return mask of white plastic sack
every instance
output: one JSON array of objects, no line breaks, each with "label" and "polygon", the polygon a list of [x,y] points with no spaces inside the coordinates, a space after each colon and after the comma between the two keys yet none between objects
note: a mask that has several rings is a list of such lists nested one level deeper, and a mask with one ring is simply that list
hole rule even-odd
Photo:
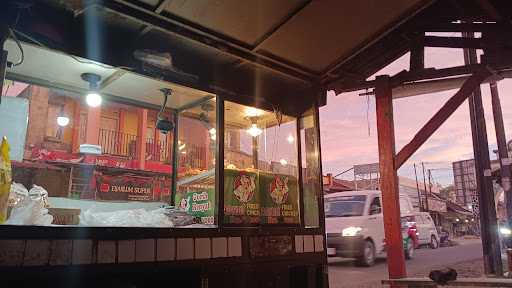
[{"label": "white plastic sack", "polygon": [[29,191],[21,184],[14,183],[11,187],[11,193],[17,194],[19,196],[17,201],[13,208],[9,217],[5,224],[14,225],[51,225],[54,217],[48,214],[47,204],[48,194],[44,188],[36,185]]},{"label": "white plastic sack", "polygon": [[96,226],[119,227],[174,227],[173,223],[165,213],[165,209],[160,208],[154,210],[148,211],[144,209],[136,209],[107,212],[96,212],[92,209],[85,210],[80,215],[80,225],[87,226]]},{"label": "white plastic sack", "polygon": [[11,207],[15,207],[18,203],[22,202],[29,194],[28,195],[28,190],[25,188],[23,184],[12,182],[10,190],[9,199],[8,205]]}]

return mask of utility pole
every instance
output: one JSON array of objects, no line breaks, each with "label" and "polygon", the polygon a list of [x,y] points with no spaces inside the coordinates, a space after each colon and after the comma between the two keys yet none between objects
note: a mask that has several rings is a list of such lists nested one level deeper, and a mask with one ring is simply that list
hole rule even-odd
[{"label": "utility pole", "polygon": [[417,172],[416,168],[416,164],[414,162],[413,166],[414,166],[415,177],[417,190],[418,198],[418,204],[420,212],[423,212],[423,208],[422,203],[420,190],[418,180]]},{"label": "utility pole", "polygon": [[429,187],[429,194],[432,194],[432,183],[431,179],[432,179],[431,169],[428,169],[428,173]]},{"label": "utility pole", "polygon": [[[485,274],[490,275],[501,276],[503,270],[497,225],[495,202],[491,176],[490,162],[485,120],[480,87],[477,87],[468,99],[469,105],[474,154],[475,158],[475,167],[481,229],[481,236],[483,249]],[[477,54],[475,49],[470,49],[464,48],[464,60],[466,65],[474,64],[478,64]],[[468,38],[474,38],[474,33],[470,32],[463,32],[462,36]]]},{"label": "utility pole", "polygon": [[424,162],[422,162],[422,170],[424,186],[425,200],[425,210],[423,210],[427,212],[429,211],[428,200],[427,190],[425,174],[425,169]]},{"label": "utility pole", "polygon": [[512,223],[512,198],[511,175],[511,166],[510,168],[511,160],[508,154],[507,144],[502,112],[497,83],[491,81],[490,86],[494,123],[498,149],[498,159],[500,163],[501,182],[504,192],[506,207],[507,222],[510,226]]}]

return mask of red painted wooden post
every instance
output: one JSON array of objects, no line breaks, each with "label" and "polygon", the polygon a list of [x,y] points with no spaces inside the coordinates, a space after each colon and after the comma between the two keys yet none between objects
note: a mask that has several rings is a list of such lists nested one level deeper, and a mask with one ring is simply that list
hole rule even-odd
[{"label": "red painted wooden post", "polygon": [[148,110],[146,109],[140,108],[136,111],[138,111],[138,134],[137,149],[139,164],[139,169],[143,170],[145,169],[146,151],[146,146],[147,138],[146,140],[147,132],[147,122]]},{"label": "red painted wooden post", "polygon": [[101,107],[88,107],[87,120],[85,136],[85,143],[89,144],[98,145],[99,145],[100,122],[101,114]]},{"label": "red painted wooden post", "polygon": [[401,232],[398,181],[395,165],[395,144],[393,114],[392,91],[389,80],[389,76],[377,76],[375,89],[379,156],[380,180],[380,187],[382,195],[384,223],[389,277],[392,279],[402,278],[406,276],[405,260],[404,255]]}]

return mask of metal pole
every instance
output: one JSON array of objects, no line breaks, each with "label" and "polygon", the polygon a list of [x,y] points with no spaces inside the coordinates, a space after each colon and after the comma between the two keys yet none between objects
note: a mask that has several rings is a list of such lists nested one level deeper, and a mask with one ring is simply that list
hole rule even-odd
[{"label": "metal pole", "polygon": [[490,82],[490,87],[492,102],[493,115],[498,149],[498,158],[500,162],[501,184],[504,190],[505,198],[507,221],[510,226],[512,223],[512,198],[511,175],[510,159],[508,155],[506,136],[505,132],[502,112],[497,83],[495,82]]},{"label": "metal pole", "polygon": [[424,186],[425,202],[425,210],[423,210],[429,212],[428,199],[427,190],[425,174],[425,169],[424,162],[422,162],[422,170]]},{"label": "metal pole", "polygon": [[413,164],[414,170],[416,183],[418,198],[418,204],[420,212],[424,211],[423,210],[422,202],[421,199],[421,195],[419,187],[417,172],[416,168],[416,164],[415,163]]},{"label": "metal pole", "polygon": [[173,131],[173,142],[172,165],[172,172],[171,176],[172,180],[171,187],[171,197],[170,202],[173,206],[176,204],[175,201],[177,190],[177,174],[178,176],[179,146],[178,142],[179,136],[179,115],[178,111],[173,111],[174,124]]},{"label": "metal pole", "polygon": [[8,27],[4,25],[0,25],[0,105],[2,101],[3,87],[5,79],[6,72],[7,62],[8,51],[3,49],[5,41],[7,40],[9,33],[9,29]]},{"label": "metal pole", "polygon": [[429,187],[429,194],[432,194],[432,183],[431,179],[432,179],[431,169],[428,169],[428,173]]},{"label": "metal pole", "polygon": [[[495,203],[491,175],[485,119],[480,88],[478,87],[468,99],[469,105],[475,162],[475,167],[481,229],[482,244],[484,259],[484,270],[487,275],[492,275],[501,276],[503,272],[496,215]],[[465,64],[477,64],[478,61],[475,49],[464,49],[464,56]],[[463,37],[474,37],[473,33],[464,32]]]}]

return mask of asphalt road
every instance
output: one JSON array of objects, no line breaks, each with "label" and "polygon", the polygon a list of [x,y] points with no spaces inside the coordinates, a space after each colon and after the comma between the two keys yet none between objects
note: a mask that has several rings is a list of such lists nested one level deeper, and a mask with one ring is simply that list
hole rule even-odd
[{"label": "asphalt road", "polygon": [[[480,240],[467,240],[458,246],[448,247],[444,247],[436,249],[423,248],[416,250],[414,259],[406,261],[407,269],[407,273],[411,275],[419,273],[423,271],[430,271],[429,268],[437,268],[451,265],[461,262],[465,262],[482,258],[482,248]],[[388,278],[387,264],[385,259],[379,259],[376,264],[372,267],[367,268],[363,267],[356,267],[353,261],[340,258],[329,258],[329,282],[331,288],[342,287],[381,287],[380,280]]]}]

